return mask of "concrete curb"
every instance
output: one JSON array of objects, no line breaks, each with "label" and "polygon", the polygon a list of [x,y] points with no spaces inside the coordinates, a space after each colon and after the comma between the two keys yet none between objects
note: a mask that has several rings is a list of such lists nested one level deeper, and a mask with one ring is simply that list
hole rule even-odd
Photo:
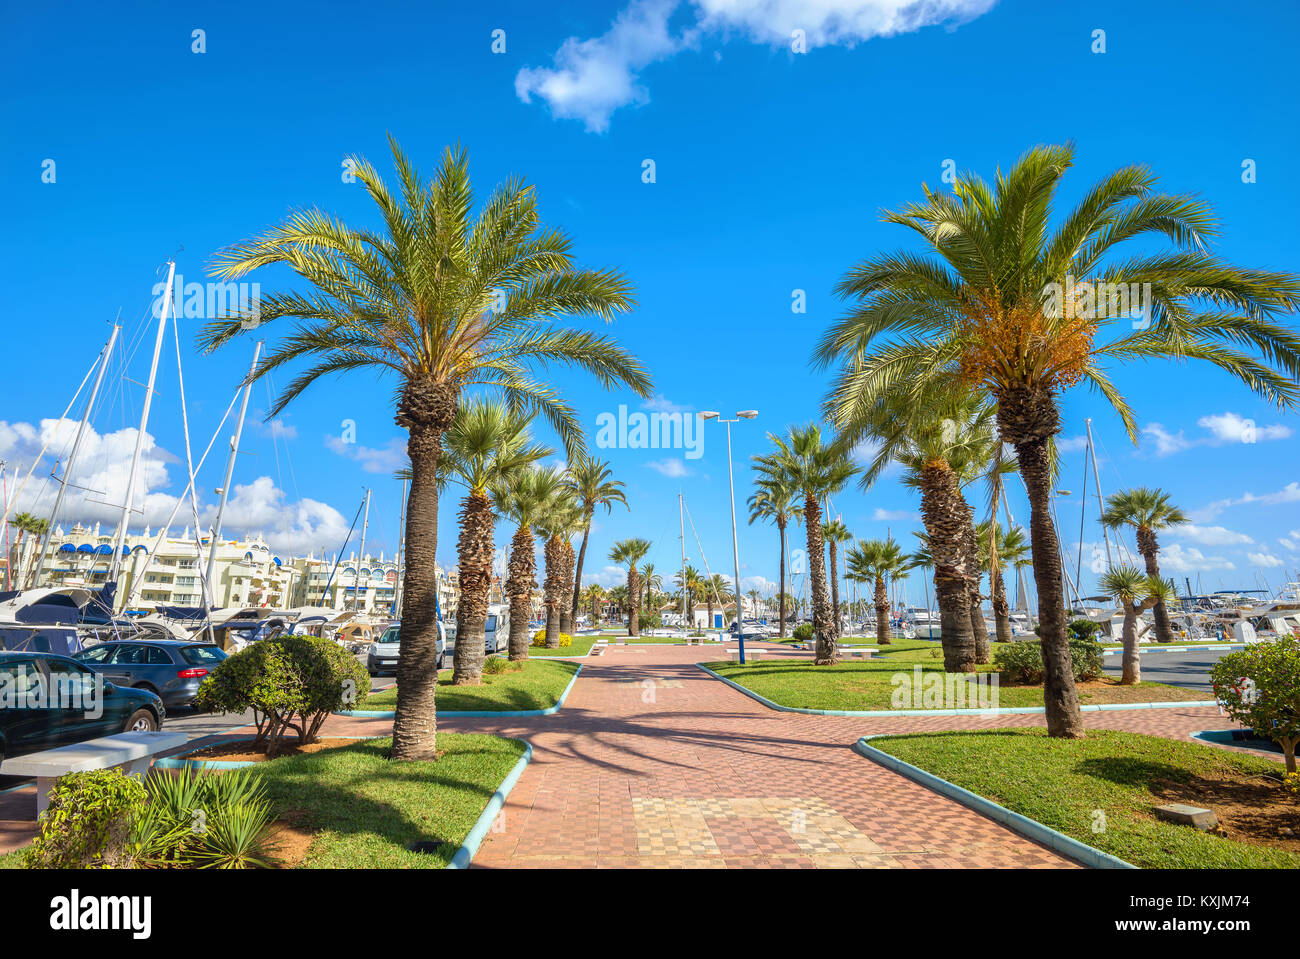
[{"label": "concrete curb", "polygon": [[[1159,653],[1186,652],[1210,650],[1245,650],[1245,644],[1204,644],[1139,647],[1139,654],[1152,653]],[[1101,655],[1122,655],[1123,648],[1104,648]]]},{"label": "concrete curb", "polygon": [[859,754],[1001,824],[1033,841],[1045,846],[1086,866],[1104,869],[1137,869],[1132,864],[1081,842],[895,757],[869,745],[868,741],[880,736],[863,736],[855,743],[854,748]]},{"label": "concrete curb", "polygon": [[[969,708],[959,709],[861,710],[834,710],[784,706],[776,703],[697,662],[697,667],[716,679],[721,681],[773,710],[813,715],[860,717],[959,716],[1037,715],[1045,713],[1044,707]],[[1218,706],[1217,701],[1172,701],[1164,702],[1082,705],[1080,711],[1097,711]]]},{"label": "concrete curb", "polygon": [[[539,710],[491,711],[475,711],[467,710],[437,711],[436,716],[440,719],[463,718],[519,718],[551,715],[559,711],[564,704],[574,684],[581,673],[583,665],[579,664],[577,669],[564,689],[555,705]],[[395,711],[356,710],[334,712],[333,715],[357,718],[386,719],[395,718]]]},{"label": "concrete curb", "polygon": [[[152,767],[174,769],[189,767],[219,771],[265,765],[264,762],[205,760],[188,760],[183,757],[221,743],[207,743],[154,761]],[[318,739],[335,739],[382,738],[382,737],[319,736]],[[254,741],[256,736],[241,736],[226,741],[230,743],[237,742]]]},{"label": "concrete curb", "polygon": [[524,743],[525,752],[512,768],[488,802],[481,814],[446,868],[451,869],[464,869],[468,868],[506,800],[533,756],[532,745],[526,740],[518,740]]}]

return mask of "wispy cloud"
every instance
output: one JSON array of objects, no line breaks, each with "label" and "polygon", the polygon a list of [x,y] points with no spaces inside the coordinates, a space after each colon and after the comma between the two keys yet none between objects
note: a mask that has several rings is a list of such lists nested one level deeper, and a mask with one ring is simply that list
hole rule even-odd
[{"label": "wispy cloud", "polygon": [[1248,492],[1239,497],[1222,499],[1210,503],[1200,509],[1189,511],[1189,518],[1197,522],[1207,522],[1218,516],[1227,508],[1242,505],[1255,504],[1268,506],[1294,502],[1300,502],[1300,482],[1294,481],[1281,489],[1271,493],[1259,494]]},{"label": "wispy cloud", "polygon": [[904,510],[890,510],[877,507],[871,516],[874,521],[909,521],[920,520],[920,515],[914,511]]},{"label": "wispy cloud", "polygon": [[1255,542],[1250,536],[1219,526],[1200,526],[1193,523],[1188,523],[1170,529],[1166,535],[1172,538],[1187,539],[1200,544],[1214,546],[1249,545]]},{"label": "wispy cloud", "polygon": [[1258,425],[1251,419],[1231,411],[1220,414],[1212,414],[1200,417],[1196,425],[1207,431],[1206,435],[1189,438],[1182,429],[1172,434],[1160,423],[1151,423],[1141,429],[1143,436],[1148,437],[1154,445],[1156,457],[1163,457],[1197,446],[1219,446],[1231,443],[1251,444],[1289,438],[1293,431],[1283,424]]},{"label": "wispy cloud", "polygon": [[612,114],[621,107],[647,103],[650,93],[640,80],[641,71],[682,51],[698,47],[704,38],[736,38],[767,46],[791,45],[798,36],[807,49],[834,45],[850,47],[873,38],[911,32],[930,25],[961,23],[989,11],[996,0],[725,0],[635,0],[619,13],[607,33],[586,40],[571,36],[561,44],[550,67],[523,68],[515,77],[516,93],[526,104],[540,98],[557,118],[581,120],[589,132],[607,131]]},{"label": "wispy cloud", "polygon": [[408,464],[405,439],[396,436],[383,447],[374,448],[348,442],[339,436],[327,435],[325,439],[325,446],[336,454],[358,462],[364,471],[370,473],[392,473]]},{"label": "wispy cloud", "polygon": [[667,477],[674,478],[679,478],[691,475],[691,471],[681,459],[666,458],[661,460],[648,461],[645,465]]}]

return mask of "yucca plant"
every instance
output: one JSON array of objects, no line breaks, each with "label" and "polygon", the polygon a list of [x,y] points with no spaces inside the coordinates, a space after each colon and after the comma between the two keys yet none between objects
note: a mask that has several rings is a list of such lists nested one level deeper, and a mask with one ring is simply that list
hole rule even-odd
[{"label": "yucca plant", "polygon": [[407,450],[412,471],[406,522],[407,549],[392,756],[397,760],[436,759],[437,524],[438,512],[437,470],[445,431],[451,427],[464,392],[483,385],[500,392],[514,413],[536,412],[558,432],[571,458],[584,450],[581,426],[573,409],[535,373],[556,363],[586,370],[605,388],[625,385],[644,397],[652,391],[650,377],[635,358],[604,335],[551,325],[557,317],[577,315],[609,319],[633,306],[632,284],[619,272],[576,267],[567,235],[541,224],[534,189],[516,178],[499,187],[475,217],[467,156],[460,149],[447,149],[432,181],[424,177],[390,138],[400,189],[396,196],[365,158],[350,157],[357,179],[377,207],[380,229],[353,228],[317,210],[296,211],[281,225],[219,254],[213,275],[235,281],[265,266],[286,264],[309,290],[265,294],[251,310],[207,324],[199,344],[210,352],[242,333],[290,320],[297,326],[267,354],[254,375],[260,377],[303,359],[312,363],[283,388],[267,415],[272,417],[324,376],[364,369],[396,380],[396,423],[408,432]]},{"label": "yucca plant", "polygon": [[[1300,336],[1275,318],[1300,307],[1300,279],[1289,273],[1239,268],[1206,249],[1216,226],[1207,205],[1189,196],[1157,193],[1154,176],[1144,166],[1126,166],[1097,181],[1056,225],[1051,222],[1057,190],[1075,151],[1071,145],[1033,147],[991,186],[972,172],[959,174],[951,194],[924,189],[925,199],[884,218],[913,231],[927,251],[880,254],[858,263],[838,283],[838,294],[855,302],[851,312],[828,330],[816,352],[817,363],[840,369],[828,399],[837,425],[889,395],[906,402],[932,391],[936,382],[958,380],[993,397],[1001,439],[1013,445],[1030,500],[1030,528],[1045,669],[1046,723],[1050,736],[1077,737],[1084,731],[1070,660],[1057,533],[1051,518],[1052,439],[1061,429],[1059,397],[1065,391],[1084,382],[1110,402],[1136,443],[1138,420],[1107,374],[1109,364],[1152,359],[1201,360],[1214,365],[1280,407],[1291,408],[1300,400]],[[1122,257],[1126,241],[1165,237],[1175,250]],[[1140,315],[1134,316],[1119,293],[1138,290]],[[1103,309],[1096,309],[1097,289],[1106,294]]]},{"label": "yucca plant", "polygon": [[1114,598],[1123,611],[1122,637],[1123,648],[1121,684],[1136,684],[1141,682],[1137,629],[1137,621],[1143,611],[1153,607],[1159,602],[1173,598],[1177,593],[1171,582],[1138,570],[1134,565],[1111,566],[1101,577],[1098,584],[1102,592]]}]

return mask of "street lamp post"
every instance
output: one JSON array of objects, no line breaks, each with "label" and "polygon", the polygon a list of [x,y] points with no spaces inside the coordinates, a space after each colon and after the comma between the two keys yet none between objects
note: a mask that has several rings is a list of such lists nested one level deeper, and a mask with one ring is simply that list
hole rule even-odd
[{"label": "street lamp post", "polygon": [[754,419],[757,415],[757,410],[744,410],[736,413],[736,419],[728,420],[720,419],[720,414],[716,411],[702,411],[699,415],[705,420],[717,418],[727,426],[728,467],[733,540],[734,586],[740,665],[745,663],[743,616],[738,548],[738,540],[730,433],[730,425],[744,419]]}]

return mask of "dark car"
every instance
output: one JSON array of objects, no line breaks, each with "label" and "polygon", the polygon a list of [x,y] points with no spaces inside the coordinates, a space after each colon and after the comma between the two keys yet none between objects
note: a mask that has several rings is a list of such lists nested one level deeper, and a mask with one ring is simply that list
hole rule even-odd
[{"label": "dark car", "polygon": [[72,658],[48,653],[0,651],[0,759],[128,731],[150,731],[160,729],[166,713],[162,700],[153,692],[120,687],[103,679]]},{"label": "dark car", "polygon": [[76,653],[74,658],[116,685],[147,690],[158,695],[167,707],[189,706],[193,700],[202,681],[228,655],[216,645],[175,640],[121,640],[104,642]]}]

